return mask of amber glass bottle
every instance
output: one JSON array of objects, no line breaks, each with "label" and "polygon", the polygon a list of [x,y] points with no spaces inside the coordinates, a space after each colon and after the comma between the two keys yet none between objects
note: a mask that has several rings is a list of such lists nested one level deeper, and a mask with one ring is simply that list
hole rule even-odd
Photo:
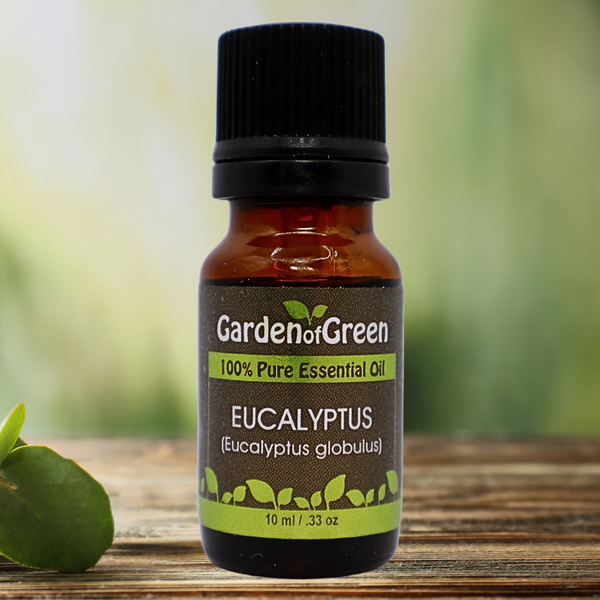
[{"label": "amber glass bottle", "polygon": [[397,261],[374,235],[373,202],[390,195],[385,137],[383,70],[383,40],[375,32],[322,24],[278,24],[231,31],[220,37],[219,53],[218,121],[213,196],[230,200],[230,226],[226,237],[205,261],[201,271],[200,302],[199,497],[201,532],[205,552],[215,564],[234,571],[274,577],[329,577],[371,570],[388,561],[397,547],[400,514],[402,462],[402,281]]}]

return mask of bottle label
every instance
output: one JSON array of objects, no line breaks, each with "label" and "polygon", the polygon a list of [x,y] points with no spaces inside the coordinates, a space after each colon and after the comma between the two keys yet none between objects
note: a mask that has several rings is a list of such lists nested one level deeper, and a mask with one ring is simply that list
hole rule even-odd
[{"label": "bottle label", "polygon": [[285,539],[319,539],[348,538],[388,532],[400,526],[402,466],[403,301],[401,287],[329,288],[224,286],[202,285],[200,295],[199,507],[201,524],[216,531],[255,537]]}]

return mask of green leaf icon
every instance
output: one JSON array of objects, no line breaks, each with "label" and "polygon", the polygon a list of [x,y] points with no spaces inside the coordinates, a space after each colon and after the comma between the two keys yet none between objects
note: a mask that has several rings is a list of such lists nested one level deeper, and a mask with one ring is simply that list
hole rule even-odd
[{"label": "green leaf icon", "polygon": [[368,505],[372,503],[374,499],[374,494],[375,490],[373,489],[372,489],[368,491],[366,495],[365,502]]},{"label": "green leaf icon", "polygon": [[294,501],[298,507],[298,508],[303,509],[309,509],[310,507],[309,502],[304,498],[300,497],[296,497],[295,499],[294,497]]},{"label": "green leaf icon", "polygon": [[393,470],[386,471],[386,475],[388,482],[389,489],[392,494],[397,494],[399,487],[399,483],[397,473]]},{"label": "green leaf icon", "polygon": [[290,503],[292,499],[293,488],[285,488],[280,491],[277,497],[277,503],[279,507],[286,505]]},{"label": "green leaf icon", "polygon": [[344,494],[345,487],[345,483],[346,475],[344,474],[338,476],[333,479],[326,485],[324,493],[325,493],[325,499],[328,509],[331,502],[341,499]]},{"label": "green leaf icon", "polygon": [[312,312],[311,319],[316,317],[317,318],[321,318],[325,313],[328,307],[329,306],[323,305],[317,305],[313,310]]},{"label": "green leaf icon", "polygon": [[361,506],[365,504],[365,498],[362,492],[357,489],[347,491],[346,495],[355,507]]},{"label": "green leaf icon", "polygon": [[202,478],[200,484],[200,493],[204,493],[206,488],[206,482],[205,478]]},{"label": "green leaf icon", "polygon": [[233,497],[234,503],[236,503],[243,502],[245,498],[247,489],[246,486],[238,486],[234,489],[233,493]]},{"label": "green leaf icon", "polygon": [[386,484],[384,484],[379,488],[378,493],[378,502],[380,503],[384,500],[386,493]]},{"label": "green leaf icon", "polygon": [[322,496],[320,491],[316,491],[311,497],[310,502],[313,509],[317,508],[322,502]]},{"label": "green leaf icon", "polygon": [[233,494],[229,492],[225,492],[222,496],[222,503],[227,504],[229,504],[233,498]]},{"label": "green leaf icon", "polygon": [[207,485],[209,493],[215,494],[217,497],[218,502],[218,484],[216,475],[214,471],[209,467],[205,467],[205,472]]},{"label": "green leaf icon", "polygon": [[257,502],[262,503],[273,503],[275,509],[277,509],[274,492],[270,485],[260,480],[252,479],[246,481],[252,495]]},{"label": "green leaf icon", "polygon": [[313,318],[319,318],[323,316],[329,306],[323,305],[318,305],[313,309],[312,314],[309,312],[308,307],[299,301],[291,300],[289,301],[284,301],[283,303],[290,316],[296,319],[302,319],[306,318],[311,326]]},{"label": "green leaf icon", "polygon": [[311,318],[307,307],[301,302],[293,300],[288,301],[284,301],[283,303],[288,312],[293,318],[298,319],[302,319],[306,318],[310,320]]},{"label": "green leaf icon", "polygon": [[11,450],[14,448],[18,441],[20,432],[23,426],[25,418],[25,407],[22,403],[18,403],[0,425],[0,467]]},{"label": "green leaf icon", "polygon": [[[71,573],[84,571],[95,564],[112,543],[114,528],[109,499],[101,484],[94,479],[73,461],[64,458],[45,446],[25,446],[15,449],[7,455],[0,469],[0,505],[2,509],[0,523],[0,552],[9,558],[26,566]],[[17,427],[13,427],[12,438]]]}]

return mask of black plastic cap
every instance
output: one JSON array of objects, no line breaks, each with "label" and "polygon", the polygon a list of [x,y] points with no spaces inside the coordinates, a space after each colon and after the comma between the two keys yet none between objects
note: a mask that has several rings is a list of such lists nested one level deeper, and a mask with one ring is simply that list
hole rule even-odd
[{"label": "black plastic cap", "polygon": [[233,198],[247,196],[317,195],[363,197],[377,199],[389,197],[389,175],[385,128],[384,45],[382,36],[370,31],[337,25],[304,23],[283,23],[238,29],[224,33],[219,40],[217,111],[217,141],[214,154],[213,195],[218,198]]}]

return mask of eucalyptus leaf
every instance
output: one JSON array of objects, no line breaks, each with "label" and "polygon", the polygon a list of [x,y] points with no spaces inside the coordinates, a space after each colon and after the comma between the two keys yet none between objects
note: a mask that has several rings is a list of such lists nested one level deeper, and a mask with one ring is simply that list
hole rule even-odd
[{"label": "eucalyptus leaf", "polygon": [[12,450],[13,450],[19,447],[25,446],[27,445],[25,441],[21,438],[19,437],[13,446]]},{"label": "eucalyptus leaf", "polygon": [[65,572],[81,572],[93,566],[111,545],[114,533],[114,525],[108,496],[101,485],[73,461],[64,458],[46,447],[25,445],[10,452],[2,464],[0,470],[0,552],[10,559],[26,566]]},{"label": "eucalyptus leaf", "polygon": [[25,407],[22,403],[18,403],[0,425],[0,466],[17,442],[25,419]]}]

